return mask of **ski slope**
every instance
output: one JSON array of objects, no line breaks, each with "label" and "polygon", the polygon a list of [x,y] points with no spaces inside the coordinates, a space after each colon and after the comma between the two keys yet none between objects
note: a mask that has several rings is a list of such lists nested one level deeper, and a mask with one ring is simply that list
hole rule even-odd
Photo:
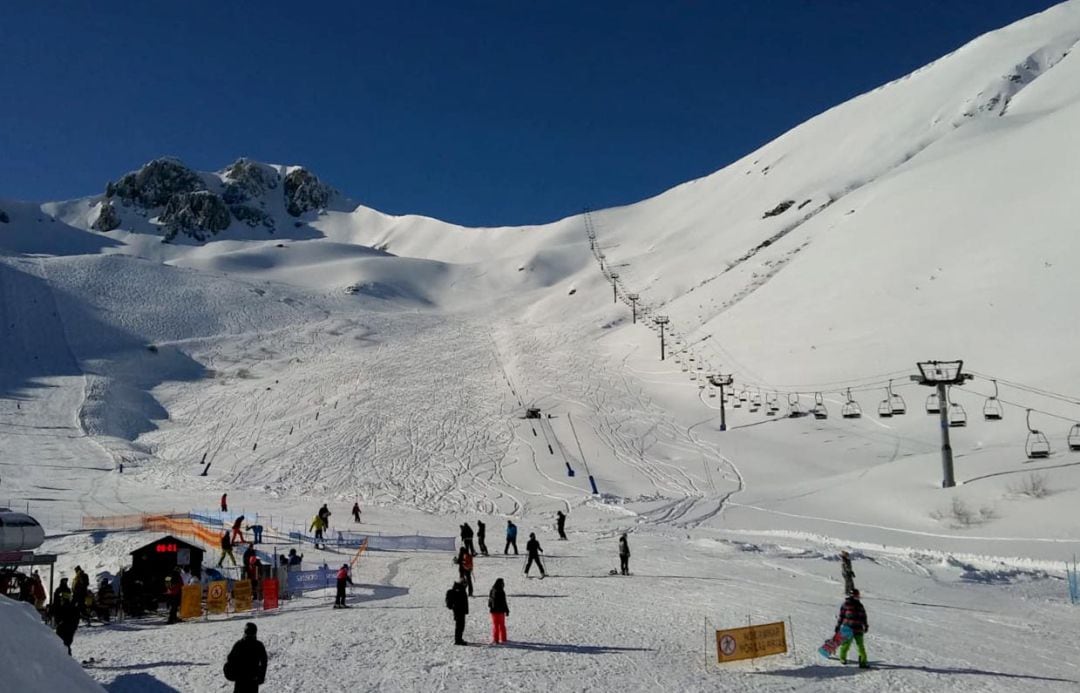
[{"label": "ski slope", "polygon": [[[509,651],[454,647],[442,594],[457,574],[447,555],[371,552],[360,561],[353,610],[328,616],[326,594],[259,618],[275,691],[330,687],[390,690],[835,690],[1075,690],[1080,674],[1070,634],[1080,613],[1069,609],[1061,565],[1080,548],[1076,532],[1080,453],[1068,451],[1066,434],[1080,417],[1079,332],[1070,306],[1080,287],[1070,261],[1080,250],[1074,229],[1080,112],[1080,2],[1073,1],[984,36],[912,74],[822,114],[716,173],[636,204],[532,227],[467,229],[424,217],[384,215],[339,195],[294,219],[273,192],[262,198],[274,232],[235,223],[210,240],[162,242],[158,211],[121,206],[119,229],[93,231],[105,197],[39,204],[0,200],[9,221],[0,225],[0,503],[28,509],[48,527],[62,568],[115,573],[148,534],[77,532],[82,516],[204,509],[228,491],[232,507],[267,518],[276,535],[307,526],[316,507],[328,500],[338,526],[359,497],[366,531],[450,535],[464,521],[485,520],[494,556],[477,560],[477,595],[504,576],[511,607]],[[96,660],[88,672],[109,689],[219,690],[221,661],[243,628],[236,618],[165,627],[147,623],[79,630],[75,658]],[[909,382],[917,360],[962,358],[977,378],[951,395],[968,413],[968,426],[951,429],[958,487],[942,491],[937,418],[922,412],[927,390]],[[814,649],[831,631],[843,592],[836,552],[852,549],[871,624],[868,646],[877,669],[864,673],[820,660]],[[707,628],[740,624],[791,619],[793,654],[722,669],[709,662]],[[501,556],[501,532],[508,518],[544,543],[550,578],[521,577],[522,561]],[[1054,448],[1046,460],[1025,457],[1025,409]],[[630,534],[633,577],[610,577],[620,533]],[[719,430],[719,398],[705,376],[732,373],[724,432]],[[889,382],[908,407],[904,416],[876,417]],[[466,639],[484,642],[485,601],[476,598]],[[980,416],[996,378],[1005,412],[1000,422]],[[557,509],[569,513],[570,541],[556,542],[552,526]],[[819,396],[830,417],[787,417],[793,407],[808,410]],[[749,411],[754,395],[778,401],[776,415]],[[669,316],[665,360],[651,317]],[[308,560],[340,564],[348,555],[308,550]],[[838,416],[850,390],[864,416]],[[639,294],[639,321],[633,323],[627,294]],[[213,190],[226,174],[200,172]],[[1036,478],[1047,494],[1024,493]]]}]

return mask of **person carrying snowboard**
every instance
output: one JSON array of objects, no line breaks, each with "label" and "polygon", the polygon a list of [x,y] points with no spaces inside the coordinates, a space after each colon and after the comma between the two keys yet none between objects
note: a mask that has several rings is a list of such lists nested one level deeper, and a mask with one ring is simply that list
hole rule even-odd
[{"label": "person carrying snowboard", "polygon": [[238,564],[233,553],[231,537],[230,533],[228,530],[223,533],[220,543],[222,554],[217,565],[219,567],[221,567],[226,556],[231,560],[234,566]]},{"label": "person carrying snowboard", "polygon": [[557,511],[557,515],[556,517],[557,523],[556,525],[560,540],[566,540],[567,538],[565,533],[565,529],[566,515],[561,511]]},{"label": "person carrying snowboard", "polygon": [[868,668],[868,662],[864,642],[864,636],[868,631],[868,621],[865,609],[860,600],[860,591],[854,588],[841,607],[836,628],[837,633],[843,625],[851,629],[853,637],[843,642],[840,646],[838,652],[839,658],[843,664],[847,665],[847,655],[853,640],[855,642],[858,652],[859,668]]},{"label": "person carrying snowboard", "polygon": [[361,523],[361,511],[359,506],[358,501],[355,501],[351,511],[355,523]]},{"label": "person carrying snowboard", "polygon": [[629,574],[629,566],[630,550],[628,544],[627,536],[624,532],[619,539],[620,574],[625,576]]},{"label": "person carrying snowboard", "polygon": [[513,522],[508,520],[507,522],[506,535],[506,544],[504,548],[504,555],[508,554],[509,549],[512,545],[514,550],[514,555],[518,555],[518,549],[516,541],[517,533],[517,527]]},{"label": "person carrying snowboard", "polygon": [[851,560],[849,553],[847,550],[841,552],[840,556],[842,564],[842,576],[844,580],[845,590],[845,595],[851,595],[856,590],[853,579],[855,575],[852,569]]},{"label": "person carrying snowboard", "polygon": [[468,596],[462,581],[457,581],[453,585],[447,592],[445,597],[446,607],[452,611],[455,623],[454,645],[464,645],[468,644],[463,639],[463,635],[467,616],[469,612]]},{"label": "person carrying snowboard", "polygon": [[234,521],[232,528],[232,544],[243,544],[245,541],[242,532],[242,527],[244,519],[245,519],[243,515],[239,515]]},{"label": "person carrying snowboard", "polygon": [[506,628],[505,621],[510,612],[504,588],[504,582],[503,578],[497,578],[489,593],[488,606],[492,622],[492,644],[506,643]]},{"label": "person carrying snowboard", "polygon": [[526,545],[527,555],[527,561],[524,572],[527,577],[531,566],[535,563],[539,569],[541,579],[545,578],[545,570],[543,565],[540,560],[539,554],[544,552],[534,534],[530,533],[530,538]]},{"label": "person carrying snowboard", "polygon": [[227,680],[234,682],[234,693],[257,693],[259,686],[264,683],[268,664],[268,658],[264,645],[256,638],[257,628],[255,623],[248,622],[245,627],[243,638],[235,643],[227,658],[224,668],[224,675]]},{"label": "person carrying snowboard", "polygon": [[310,529],[314,530],[314,544],[315,548],[325,548],[323,532],[327,525],[321,514],[317,514],[313,519]]},{"label": "person carrying snowboard", "polygon": [[467,522],[460,526],[460,535],[463,546],[473,556],[477,555],[473,542],[474,532]]},{"label": "person carrying snowboard", "polygon": [[344,563],[337,573],[336,580],[337,593],[335,599],[334,608],[349,608],[346,602],[346,585],[352,585],[354,584],[349,573],[349,565]]}]

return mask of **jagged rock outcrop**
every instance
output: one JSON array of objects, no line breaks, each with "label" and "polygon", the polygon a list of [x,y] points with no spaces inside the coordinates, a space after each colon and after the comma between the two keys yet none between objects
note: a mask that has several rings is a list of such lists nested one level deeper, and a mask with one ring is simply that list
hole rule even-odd
[{"label": "jagged rock outcrop", "polygon": [[134,203],[147,208],[156,208],[166,205],[174,195],[205,190],[206,186],[196,172],[188,168],[178,160],[170,158],[160,158],[146,164],[137,171],[126,174],[119,181],[108,183],[106,190],[106,198],[118,197],[126,204]]},{"label": "jagged rock outcrop", "polygon": [[224,170],[222,174],[226,180],[223,195],[224,200],[231,205],[245,202],[251,199],[262,195],[269,190],[276,189],[280,182],[280,175],[273,167],[245,158],[240,158]]},{"label": "jagged rock outcrop", "polygon": [[119,227],[121,223],[119,215],[114,205],[111,201],[101,203],[98,215],[91,225],[92,229],[102,232],[107,232],[115,229]]},{"label": "jagged rock outcrop", "polygon": [[332,189],[323,183],[313,174],[302,168],[297,168],[287,174],[284,181],[284,189],[287,213],[297,218],[306,211],[321,209],[327,205],[333,193]]},{"label": "jagged rock outcrop", "polygon": [[209,191],[202,190],[193,192],[175,194],[170,197],[164,211],[157,218],[166,231],[164,241],[170,241],[181,232],[201,242],[226,229],[231,223],[230,211],[222,197]]},{"label": "jagged rock outcrop", "polygon": [[269,229],[275,228],[275,224],[274,220],[268,213],[261,209],[249,205],[239,204],[232,204],[228,207],[232,214],[237,220],[245,223],[252,228],[261,225]]}]

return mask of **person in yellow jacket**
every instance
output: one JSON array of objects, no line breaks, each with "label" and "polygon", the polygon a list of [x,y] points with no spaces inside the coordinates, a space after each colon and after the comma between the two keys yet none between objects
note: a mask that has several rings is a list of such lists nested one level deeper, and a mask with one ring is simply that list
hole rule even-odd
[{"label": "person in yellow jacket", "polygon": [[314,530],[315,542],[315,548],[325,548],[324,538],[323,533],[327,526],[326,519],[321,515],[316,515],[311,525],[311,529]]}]

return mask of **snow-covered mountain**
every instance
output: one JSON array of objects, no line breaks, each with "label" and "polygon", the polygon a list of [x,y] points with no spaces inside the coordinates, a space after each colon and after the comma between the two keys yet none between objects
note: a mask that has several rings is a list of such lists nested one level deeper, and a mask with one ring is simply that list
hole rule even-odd
[{"label": "snow-covered mountain", "polygon": [[[1071,306],[1079,291],[1076,181],[1080,175],[1080,1],[1074,0],[980,38],[914,73],[829,110],[716,173],[638,203],[529,227],[466,228],[419,216],[389,216],[362,205],[303,167],[240,160],[217,172],[194,171],[175,159],[160,159],[103,184],[103,193],[61,203],[0,202],[0,439],[23,466],[2,480],[13,497],[48,498],[35,512],[53,529],[67,529],[78,515],[198,507],[225,490],[287,531],[307,519],[306,505],[329,498],[343,505],[360,495],[384,531],[430,531],[479,515],[544,528],[555,509],[569,510],[581,544],[567,558],[594,570],[590,548],[629,528],[657,556],[652,571],[709,571],[716,559],[735,567],[736,586],[716,595],[680,581],[652,586],[648,602],[669,605],[671,593],[718,614],[734,599],[763,613],[780,600],[799,626],[818,627],[804,594],[832,588],[832,565],[786,569],[792,558],[816,560],[838,545],[859,548],[882,597],[930,609],[922,590],[970,605],[934,649],[980,627],[980,611],[1008,596],[1017,624],[979,642],[986,663],[965,669],[987,676],[1032,632],[1021,612],[1033,607],[1061,628],[1068,618],[1055,612],[1060,559],[1078,549],[1073,518],[1080,487],[1080,457],[1066,442],[1080,411],[1080,331]],[[942,492],[937,419],[922,412],[927,391],[909,381],[917,360],[962,358],[977,380],[950,393],[969,424],[951,429],[959,487]],[[678,631],[701,626],[661,619],[651,607],[631,614],[625,647],[645,646],[644,633],[664,641],[649,669],[682,691],[704,688]],[[868,680],[865,690],[947,688],[929,654],[905,646],[924,634],[885,621],[882,649],[922,666]],[[585,619],[613,639],[602,590],[585,579],[596,613],[571,600],[536,618]],[[74,559],[112,569],[129,545],[73,538],[59,544]],[[369,649],[413,687],[418,644]],[[596,688],[656,689],[604,662],[604,653],[584,652],[596,664]],[[526,687],[571,687],[553,654]],[[716,426],[720,399],[705,375],[732,373],[724,433]],[[904,416],[874,417],[890,383],[909,409]],[[1028,459],[1029,425],[1048,437],[1050,458]],[[1045,676],[1023,679],[1050,688],[1070,679],[1047,663]],[[984,421],[981,410],[996,388],[1005,418]],[[791,592],[757,590],[777,571],[791,578]],[[656,315],[667,315],[667,359],[659,362]],[[993,595],[963,591],[970,582],[1009,583]],[[785,417],[817,403],[830,411],[827,419]],[[857,420],[837,416],[850,395],[865,411]],[[781,405],[775,414],[749,406],[757,396]],[[771,689],[748,672],[733,686]],[[414,575],[392,567],[380,586]],[[365,672],[349,670],[348,680],[375,686]],[[633,324],[628,295],[636,293],[641,320]],[[520,419],[528,405],[554,418]],[[1044,638],[1030,647],[1064,648]]]}]

